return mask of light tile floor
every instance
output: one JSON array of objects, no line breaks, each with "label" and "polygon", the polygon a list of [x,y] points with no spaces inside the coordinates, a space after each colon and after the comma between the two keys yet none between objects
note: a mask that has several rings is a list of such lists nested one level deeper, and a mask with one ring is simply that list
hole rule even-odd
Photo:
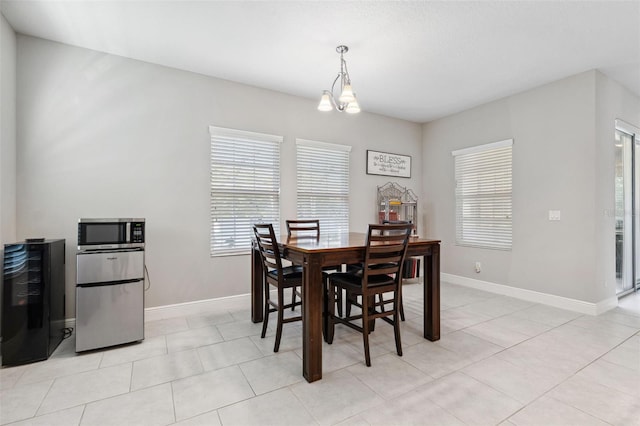
[{"label": "light tile floor", "polygon": [[365,367],[361,335],[338,325],[334,345],[323,345],[323,380],[310,384],[303,380],[301,372],[301,323],[286,324],[279,354],[272,353],[274,316],[266,339],[260,339],[260,324],[250,323],[249,297],[221,300],[214,312],[148,322],[143,343],[75,355],[73,336],[63,342],[49,360],[0,370],[0,424],[27,425],[335,425],[476,425],[640,425],[640,294],[624,297],[615,310],[593,317],[446,283],[442,284],[442,339],[436,343],[422,339],[422,285],[418,283],[404,285],[406,320],[402,325],[404,357],[396,356],[392,328],[381,322],[372,336],[372,368]]}]

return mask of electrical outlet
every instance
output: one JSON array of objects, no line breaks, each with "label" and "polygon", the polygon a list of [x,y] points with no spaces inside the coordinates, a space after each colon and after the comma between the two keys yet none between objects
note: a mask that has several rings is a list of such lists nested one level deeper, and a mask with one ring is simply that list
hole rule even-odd
[{"label": "electrical outlet", "polygon": [[559,210],[549,210],[548,213],[548,220],[551,221],[560,221],[561,219],[561,211]]},{"label": "electrical outlet", "polygon": [[480,273],[481,271],[481,262],[475,262],[475,269],[476,273]]}]

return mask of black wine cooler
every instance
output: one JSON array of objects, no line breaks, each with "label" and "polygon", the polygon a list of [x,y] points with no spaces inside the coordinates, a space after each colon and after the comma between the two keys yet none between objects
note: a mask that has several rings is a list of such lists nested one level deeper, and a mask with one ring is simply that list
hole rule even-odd
[{"label": "black wine cooler", "polygon": [[2,342],[1,347],[2,365],[17,365],[47,359],[63,339],[65,327],[65,239],[4,244],[2,307]]}]

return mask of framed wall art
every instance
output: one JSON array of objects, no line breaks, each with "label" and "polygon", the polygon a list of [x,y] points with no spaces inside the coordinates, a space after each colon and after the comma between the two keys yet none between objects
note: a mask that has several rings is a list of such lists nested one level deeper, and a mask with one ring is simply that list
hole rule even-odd
[{"label": "framed wall art", "polygon": [[367,174],[409,178],[411,177],[411,156],[375,151],[371,150],[367,150]]}]

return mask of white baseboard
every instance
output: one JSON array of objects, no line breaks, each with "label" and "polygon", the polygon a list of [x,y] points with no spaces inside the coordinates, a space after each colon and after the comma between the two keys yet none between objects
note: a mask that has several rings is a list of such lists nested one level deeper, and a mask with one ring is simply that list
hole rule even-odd
[{"label": "white baseboard", "polygon": [[[161,306],[146,308],[144,310],[144,318],[145,322],[178,317],[183,316],[191,316],[214,311],[220,307],[216,306],[222,302],[228,307],[231,300],[236,300],[246,306],[246,300],[251,296],[248,294],[239,295],[210,299]],[[67,318],[65,321],[65,327],[75,327],[75,318]]]},{"label": "white baseboard", "polygon": [[145,322],[171,318],[182,316],[188,316],[197,315],[203,313],[210,313],[216,309],[220,303],[224,303],[227,308],[230,302],[237,301],[245,306],[248,298],[250,298],[250,294],[243,294],[218,298],[195,301],[176,304],[145,308]]},{"label": "white baseboard", "polygon": [[616,307],[618,303],[616,296],[596,303],[587,302],[555,295],[528,290],[505,285],[445,273],[441,273],[441,280],[450,283],[486,291],[493,293],[512,297],[532,302],[539,303],[584,314],[593,315],[598,315]]}]

